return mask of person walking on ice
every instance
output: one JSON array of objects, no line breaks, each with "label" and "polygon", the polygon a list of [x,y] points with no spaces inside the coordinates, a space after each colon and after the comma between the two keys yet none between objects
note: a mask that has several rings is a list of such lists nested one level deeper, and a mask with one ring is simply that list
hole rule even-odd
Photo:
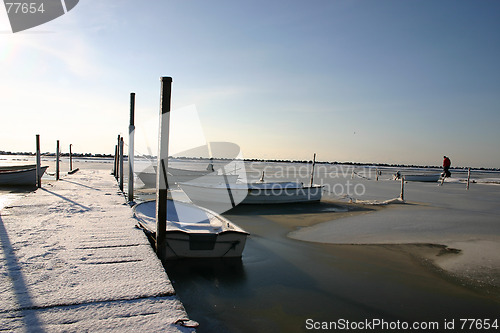
[{"label": "person walking on ice", "polygon": [[443,163],[443,178],[452,176],[451,175],[451,171],[450,173],[449,169],[451,165],[451,160],[446,156],[444,156]]}]

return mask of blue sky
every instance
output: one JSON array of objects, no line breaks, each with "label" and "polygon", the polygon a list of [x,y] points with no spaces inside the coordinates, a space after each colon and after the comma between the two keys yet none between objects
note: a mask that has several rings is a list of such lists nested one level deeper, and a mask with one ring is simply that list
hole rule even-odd
[{"label": "blue sky", "polygon": [[6,12],[0,9],[0,113],[0,150],[33,151],[35,134],[41,134],[43,151],[54,151],[57,138],[64,148],[71,143],[76,152],[112,153],[117,134],[128,134],[129,93],[136,92],[137,151],[147,154],[149,145],[154,152],[159,109],[160,76],[173,76],[172,109],[196,106],[207,141],[229,141],[239,144],[246,158],[293,159],[311,159],[314,152],[321,161],[377,162],[440,165],[443,154],[450,155],[455,166],[500,167],[500,65],[500,1],[289,1],[133,1],[81,1],[72,11],[48,23],[17,34],[11,33]]}]

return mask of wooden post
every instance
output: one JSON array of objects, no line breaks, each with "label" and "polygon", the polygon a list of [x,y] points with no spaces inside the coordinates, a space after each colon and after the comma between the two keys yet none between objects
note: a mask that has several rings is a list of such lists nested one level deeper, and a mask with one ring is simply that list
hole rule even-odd
[{"label": "wooden post", "polygon": [[117,147],[115,144],[115,148],[113,158],[113,166],[112,173],[110,173],[114,176],[115,176],[116,170],[116,157],[117,151]]},{"label": "wooden post", "polygon": [[73,170],[72,165],[72,144],[70,144],[69,147],[69,171],[71,172]]},{"label": "wooden post", "polygon": [[40,147],[40,136],[38,133],[36,136],[36,184],[38,188],[41,188],[41,166]]},{"label": "wooden post", "polygon": [[466,189],[469,190],[470,181],[471,169],[469,166],[468,171],[467,184]]},{"label": "wooden post", "polygon": [[124,146],[123,137],[121,137],[119,147],[119,187],[122,192],[123,192],[123,179],[124,175],[123,164],[123,151]]},{"label": "wooden post", "polygon": [[129,170],[128,179],[128,201],[133,203],[134,181],[134,134],[135,128],[134,124],[135,102],[135,93],[130,93],[130,115],[129,134],[129,138],[128,161]]},{"label": "wooden post", "polygon": [[120,140],[121,136],[119,134],[117,138],[116,153],[115,161],[116,163],[115,177],[118,181],[119,173],[119,154]]},{"label": "wooden post", "polygon": [[405,201],[404,196],[404,176],[402,176],[401,179],[401,188],[400,199],[403,201]]},{"label": "wooden post", "polygon": [[58,139],[56,142],[56,180],[59,180],[60,166],[60,143]]},{"label": "wooden post", "polygon": [[157,255],[162,261],[166,259],[166,233],[167,211],[168,181],[167,180],[168,156],[169,134],[169,126],[172,78],[170,77],[161,77],[161,84],[160,109],[159,137],[157,163],[156,196],[156,249]]},{"label": "wooden post", "polygon": [[116,178],[117,178],[117,165],[118,165],[117,161],[118,153],[118,145],[115,145],[114,162],[112,175]]},{"label": "wooden post", "polygon": [[376,169],[376,181],[380,180],[379,179],[379,172],[377,167]]},{"label": "wooden post", "polygon": [[310,179],[310,187],[314,186],[313,185],[314,172],[315,164],[315,160],[316,154],[315,152],[313,156],[312,169]]}]

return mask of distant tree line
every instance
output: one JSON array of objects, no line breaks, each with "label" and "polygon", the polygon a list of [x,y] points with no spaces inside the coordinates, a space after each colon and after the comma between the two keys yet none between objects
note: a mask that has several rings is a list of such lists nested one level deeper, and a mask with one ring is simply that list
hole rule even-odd
[{"label": "distant tree line", "polygon": [[[426,168],[430,169],[441,168],[441,166],[431,166],[407,164],[400,164],[378,163],[345,162],[333,161],[316,161],[315,164],[340,165],[367,166],[383,167],[404,168]],[[244,159],[244,161],[249,162],[274,163],[287,163],[308,164],[312,164],[312,160],[297,160],[275,159],[257,159]],[[199,160],[209,160],[205,157],[174,157],[170,156],[170,158],[180,159]],[[482,168],[470,168],[475,170],[492,171],[500,171],[499,168]],[[456,170],[467,169],[467,167],[454,166],[450,168]],[[213,160],[233,160],[228,158],[217,158]],[[151,156],[152,158],[156,158],[155,156]]]},{"label": "distant tree line", "polygon": [[[98,154],[86,153],[72,153],[73,158],[74,157],[81,157],[102,158],[110,158],[114,157],[114,155],[108,154],[102,154],[96,153]],[[20,155],[35,156],[36,154],[37,153],[31,152],[16,152],[4,151],[0,151],[0,155]],[[56,154],[52,152],[44,152],[46,153],[41,153],[41,156],[54,156],[54,158]],[[60,153],[60,156],[69,156],[69,153]]]}]

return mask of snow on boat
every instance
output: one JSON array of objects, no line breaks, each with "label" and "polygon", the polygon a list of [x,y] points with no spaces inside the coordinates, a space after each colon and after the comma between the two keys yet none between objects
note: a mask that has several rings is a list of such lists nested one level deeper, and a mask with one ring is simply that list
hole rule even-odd
[{"label": "snow on boat", "polygon": [[[29,165],[25,165],[21,166],[16,166],[0,167],[0,186],[35,186],[37,181],[36,176],[36,166]],[[40,169],[40,177],[44,174],[48,166],[42,166]]]},{"label": "snow on boat", "polygon": [[254,183],[213,184],[189,183],[183,183],[179,184],[181,188],[191,200],[197,204],[210,207],[215,204],[220,203],[226,203],[234,206],[240,203],[245,204],[267,204],[288,203],[309,202],[321,200],[322,194],[322,185],[305,186],[300,182],[256,182]]},{"label": "snow on boat", "polygon": [[[212,211],[189,203],[167,200],[166,254],[166,259],[187,258],[200,258],[241,257],[246,241],[248,233],[227,219]],[[134,214],[143,228],[152,233],[156,233],[156,201],[148,201],[134,205]]]}]

